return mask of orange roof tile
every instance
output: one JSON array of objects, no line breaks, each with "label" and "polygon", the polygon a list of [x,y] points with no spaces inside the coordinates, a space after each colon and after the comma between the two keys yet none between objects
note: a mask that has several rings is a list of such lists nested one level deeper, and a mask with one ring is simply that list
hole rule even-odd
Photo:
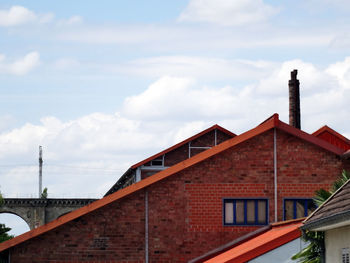
[{"label": "orange roof tile", "polygon": [[202,152],[177,164],[129,186],[119,190],[107,196],[88,205],[73,211],[57,219],[46,224],[0,244],[0,252],[5,250],[29,239],[38,236],[58,227],[90,212],[96,210],[133,193],[168,177],[205,160],[213,156],[245,141],[273,128],[277,128],[289,133],[302,139],[308,141],[336,154],[341,155],[344,151],[326,142],[286,124],[282,122],[278,119],[278,114],[274,114],[272,117],[256,127],[240,135],[226,141],[212,148]]},{"label": "orange roof tile", "polygon": [[301,236],[300,226],[302,226],[301,220],[303,219],[288,221],[280,223],[273,224],[271,229],[247,241],[236,246],[231,249],[216,256],[204,262],[206,263],[229,263],[227,262],[241,263],[246,262],[289,242]]}]

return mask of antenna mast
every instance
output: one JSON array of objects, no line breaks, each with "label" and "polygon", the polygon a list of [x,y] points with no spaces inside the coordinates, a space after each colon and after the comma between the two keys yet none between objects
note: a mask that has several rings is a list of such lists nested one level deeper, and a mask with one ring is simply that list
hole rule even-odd
[{"label": "antenna mast", "polygon": [[43,162],[42,155],[42,146],[39,146],[39,198],[41,198],[42,190],[42,166]]}]

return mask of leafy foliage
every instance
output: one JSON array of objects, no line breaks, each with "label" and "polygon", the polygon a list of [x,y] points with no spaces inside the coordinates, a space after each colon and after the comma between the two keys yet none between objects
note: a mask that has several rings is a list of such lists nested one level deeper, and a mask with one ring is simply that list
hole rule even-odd
[{"label": "leafy foliage", "polygon": [[308,241],[309,245],[307,246],[301,251],[292,257],[293,260],[300,260],[297,262],[308,263],[322,263],[321,258],[323,257],[319,256],[324,253],[324,234],[323,232],[319,232],[305,231],[302,237],[304,241]]},{"label": "leafy foliage", "polygon": [[10,239],[14,237],[13,235],[9,235],[8,232],[12,229],[10,228],[5,226],[4,224],[0,224],[0,243]]},{"label": "leafy foliage", "polygon": [[[297,260],[301,263],[323,263],[323,256],[325,247],[324,246],[324,232],[317,232],[311,231],[305,230],[307,231],[303,231],[302,239],[310,244],[297,254],[292,257],[293,260]],[[315,196],[313,199],[316,205],[319,206],[321,205],[335,192],[350,179],[350,175],[347,171],[343,170],[339,178],[334,182],[330,191],[324,189],[320,189],[315,192]]]},{"label": "leafy foliage", "polygon": [[43,190],[43,192],[41,194],[41,198],[46,199],[48,196],[48,190],[46,186]]},{"label": "leafy foliage", "polygon": [[[10,239],[14,237],[13,235],[9,235],[7,232],[11,230],[11,228],[7,227],[3,224],[0,224],[0,243]],[[4,202],[4,200],[2,195],[0,192],[0,206],[2,206]]]},{"label": "leafy foliage", "polygon": [[325,201],[326,200],[330,197],[332,193],[331,192],[321,188],[322,189],[317,190],[315,193],[315,197],[313,199],[314,203],[318,206],[317,207],[323,204]]}]

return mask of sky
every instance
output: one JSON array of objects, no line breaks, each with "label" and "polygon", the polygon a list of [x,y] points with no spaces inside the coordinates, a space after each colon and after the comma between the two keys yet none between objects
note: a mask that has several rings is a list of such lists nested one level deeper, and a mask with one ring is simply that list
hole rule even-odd
[{"label": "sky", "polygon": [[[293,69],[298,69],[301,91],[301,124],[304,131],[312,133],[325,124],[350,138],[349,108],[350,92],[350,46],[349,21],[350,2],[343,0],[266,1],[260,0],[188,0],[166,1],[162,0],[98,1],[29,1],[3,0],[0,5],[0,191],[6,197],[38,197],[38,147],[43,146],[43,187],[48,187],[49,198],[71,197],[100,198],[130,166],[214,124],[218,124],[237,134],[253,128],[274,113],[279,113],[281,121],[288,122],[288,80]],[[10,226],[16,235],[24,231],[23,223],[18,217],[1,214],[0,220]]]}]

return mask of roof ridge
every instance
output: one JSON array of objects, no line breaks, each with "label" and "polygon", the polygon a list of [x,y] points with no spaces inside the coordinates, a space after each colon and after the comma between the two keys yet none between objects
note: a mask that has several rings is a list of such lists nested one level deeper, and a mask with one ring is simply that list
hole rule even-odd
[{"label": "roof ridge", "polygon": [[305,220],[305,217],[301,218],[300,218],[288,220],[276,222],[271,224],[272,227],[277,227],[287,225],[291,225],[298,222],[303,222],[301,221]]},{"label": "roof ridge", "polygon": [[233,137],[237,136],[236,134],[228,130],[217,124],[214,124],[208,128],[190,137],[163,150],[145,159],[134,164],[129,168],[134,169],[141,165],[146,163],[164,154],[168,153],[168,152],[181,146],[211,131],[217,129]]},{"label": "roof ridge", "polygon": [[313,131],[312,135],[317,136],[326,131],[330,132],[330,133],[338,138],[343,141],[350,145],[350,140],[343,135],[338,132],[330,127],[326,125],[323,126],[314,132]]}]

